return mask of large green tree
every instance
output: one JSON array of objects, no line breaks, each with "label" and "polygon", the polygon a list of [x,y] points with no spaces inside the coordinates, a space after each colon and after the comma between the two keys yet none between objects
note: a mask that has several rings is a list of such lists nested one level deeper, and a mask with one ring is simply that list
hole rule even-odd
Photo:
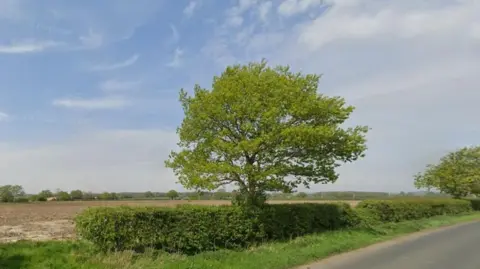
[{"label": "large green tree", "polygon": [[211,91],[195,85],[194,95],[190,96],[182,89],[180,95],[180,101],[183,107],[185,116],[181,125],[178,129],[180,151],[172,152],[166,166],[173,169],[181,184],[187,188],[201,190],[213,190],[225,185],[234,184],[238,186],[240,195],[236,195],[238,203],[259,205],[264,203],[266,191],[283,191],[288,192],[302,184],[308,187],[309,184],[335,182],[338,176],[334,169],[343,162],[351,162],[362,156],[366,148],[365,135],[368,127],[362,126],[347,128],[342,125],[349,117],[355,107],[346,105],[344,99],[339,97],[330,97],[317,93],[320,75],[295,73],[291,72],[288,66],[269,67],[265,61],[261,62],[230,66],[219,76],[214,77]]},{"label": "large green tree", "polygon": [[451,152],[441,158],[437,164],[429,164],[424,172],[416,174],[414,185],[418,188],[436,189],[443,193],[449,194],[456,198],[461,198],[473,193],[474,194],[479,192],[478,187],[480,184],[480,147],[465,147],[453,152]]},{"label": "large green tree", "polygon": [[22,186],[18,185],[3,185],[5,186],[0,186],[0,202],[14,202],[14,200],[20,197],[25,196],[25,192]]}]

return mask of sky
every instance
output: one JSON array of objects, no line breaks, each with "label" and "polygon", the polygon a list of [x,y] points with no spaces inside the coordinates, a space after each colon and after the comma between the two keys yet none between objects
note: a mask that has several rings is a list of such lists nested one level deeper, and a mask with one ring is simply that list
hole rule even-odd
[{"label": "sky", "polygon": [[311,186],[312,191],[352,190],[365,191],[413,191],[413,174],[423,170],[425,165],[436,161],[445,153],[463,146],[478,144],[480,133],[480,0],[413,0],[395,1],[373,0],[140,0],[92,1],[28,0],[0,0],[0,184],[21,184],[29,192],[51,189],[98,191],[150,191],[182,190],[171,170],[164,167],[164,161],[177,142],[176,128],[184,116],[177,97],[181,88],[191,92],[195,83],[209,89],[213,77],[229,65],[267,59],[270,65],[290,65],[294,71],[323,74],[318,91],[329,96],[340,95],[356,108],[348,124],[368,125],[370,129],[365,159],[338,168],[340,176],[335,184]]}]

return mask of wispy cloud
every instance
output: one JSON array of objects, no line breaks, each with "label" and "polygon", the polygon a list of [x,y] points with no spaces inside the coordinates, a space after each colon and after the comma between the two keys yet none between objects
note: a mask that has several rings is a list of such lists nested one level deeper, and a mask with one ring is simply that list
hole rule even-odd
[{"label": "wispy cloud", "polygon": [[80,36],[79,39],[81,42],[83,46],[83,48],[94,49],[92,48],[97,48],[103,45],[104,41],[104,37],[100,33],[96,32],[91,29],[90,28],[88,34]]},{"label": "wispy cloud", "polygon": [[80,99],[82,98],[73,99],[67,98],[54,100],[52,104],[55,106],[76,109],[94,110],[109,109],[117,109],[125,107],[131,104],[123,98],[115,97],[102,97],[104,98]]},{"label": "wispy cloud", "polygon": [[191,17],[198,6],[199,5],[197,1],[190,1],[188,5],[187,5],[183,11],[184,15],[187,17]]},{"label": "wispy cloud", "polygon": [[291,16],[305,12],[310,9],[316,6],[324,4],[325,0],[313,0],[307,1],[291,0],[287,0],[283,2],[278,6],[278,12],[280,15],[287,16]]},{"label": "wispy cloud", "polygon": [[184,53],[180,48],[176,48],[174,52],[174,53],[172,61],[167,64],[167,66],[172,67],[178,67],[180,66],[182,61],[182,57]]},{"label": "wispy cloud", "polygon": [[269,1],[262,3],[258,8],[258,15],[261,21],[267,21],[267,18],[269,14],[272,7],[272,2],[270,1]]},{"label": "wispy cloud", "polygon": [[99,87],[102,91],[107,92],[114,92],[130,90],[140,86],[141,82],[142,81],[124,81],[115,79],[111,79],[103,82],[99,85]]},{"label": "wispy cloud", "polygon": [[0,111],[0,122],[2,122],[7,121],[10,117],[9,115],[5,113]]},{"label": "wispy cloud", "polygon": [[172,42],[173,44],[177,43],[180,39],[180,35],[176,27],[174,26],[176,25],[170,24],[170,27],[172,31]]},{"label": "wispy cloud", "polygon": [[121,62],[105,64],[100,64],[92,67],[91,70],[94,71],[106,71],[118,69],[127,67],[132,65],[136,63],[139,58],[139,56],[140,55],[136,54],[126,60]]},{"label": "wispy cloud", "polygon": [[52,41],[41,41],[27,40],[17,42],[12,42],[9,44],[4,44],[0,45],[0,53],[5,54],[17,54],[36,53],[44,51],[50,48],[58,46],[62,44],[58,42]]}]

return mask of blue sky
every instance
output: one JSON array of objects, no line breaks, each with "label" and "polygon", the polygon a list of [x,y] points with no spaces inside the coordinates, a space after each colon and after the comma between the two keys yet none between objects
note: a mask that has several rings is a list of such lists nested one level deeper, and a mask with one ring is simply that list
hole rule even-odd
[{"label": "blue sky", "polygon": [[330,95],[341,95],[357,108],[349,123],[370,125],[367,157],[362,160],[339,169],[340,178],[336,184],[315,186],[313,190],[413,191],[412,175],[448,151],[464,145],[478,144],[480,104],[480,4],[474,0],[381,1],[377,0],[208,0],[66,1],[2,0],[0,6],[0,184],[22,184],[32,193],[44,188],[79,189],[95,191],[133,191],[182,189],[162,163],[177,141],[175,130],[183,116],[177,99],[179,88],[191,90],[196,82],[207,88],[213,76],[218,74],[228,65],[266,58],[272,64],[288,64],[298,71],[324,74],[318,91]]}]

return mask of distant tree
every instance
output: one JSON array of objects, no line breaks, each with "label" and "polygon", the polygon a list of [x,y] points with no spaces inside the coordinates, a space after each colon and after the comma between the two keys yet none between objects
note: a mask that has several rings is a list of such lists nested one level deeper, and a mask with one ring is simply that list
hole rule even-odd
[{"label": "distant tree", "polygon": [[236,184],[240,194],[234,202],[241,205],[261,205],[266,201],[266,192],[291,190],[300,185],[335,182],[339,176],[335,170],[341,163],[351,162],[363,156],[366,146],[365,135],[368,127],[358,126],[343,129],[343,125],[355,108],[347,105],[341,97],[330,97],[318,93],[320,75],[295,73],[291,72],[288,66],[268,67],[266,60],[259,63],[229,66],[220,76],[214,77],[211,90],[195,86],[193,96],[189,96],[183,89],[180,93],[180,100],[186,116],[178,130],[180,151],[172,152],[165,166],[172,168],[182,185],[189,189],[204,190],[213,190],[225,185]]},{"label": "distant tree", "polygon": [[172,200],[177,199],[179,196],[178,192],[174,190],[170,190],[167,194],[168,195],[166,196]]},{"label": "distant tree", "polygon": [[116,193],[115,192],[111,192],[110,195],[110,199],[113,200],[118,200],[119,199]]},{"label": "distant tree", "polygon": [[5,186],[1,186],[0,189],[0,202],[6,203],[9,202],[13,202],[14,200],[14,196],[11,190],[9,185]]},{"label": "distant tree", "polygon": [[83,195],[83,200],[93,200],[95,197],[93,193],[91,192],[84,192]]},{"label": "distant tree", "polygon": [[69,193],[65,191],[61,191],[57,192],[55,196],[56,196],[58,201],[70,201],[71,199],[71,197]]},{"label": "distant tree", "polygon": [[145,192],[144,196],[147,198],[151,198],[155,197],[154,193],[150,192],[152,191],[148,191],[146,192]]},{"label": "distant tree", "polygon": [[480,147],[465,147],[453,152],[451,152],[441,158],[437,164],[429,164],[424,172],[416,174],[414,185],[418,188],[436,189],[443,193],[449,194],[456,198],[464,197],[476,191],[474,187],[480,183]]},{"label": "distant tree", "polygon": [[3,185],[5,186],[0,186],[0,202],[13,202],[19,199],[19,198],[23,198],[26,195],[24,190],[22,186],[18,185]]},{"label": "distant tree", "polygon": [[42,190],[38,195],[38,197],[45,198],[45,200],[50,197],[53,197],[54,196],[52,192],[49,190]]},{"label": "distant tree", "polygon": [[26,194],[23,187],[19,185],[14,185],[10,186],[10,188],[12,195],[16,198],[25,196]]},{"label": "distant tree", "polygon": [[84,195],[82,191],[80,190],[72,190],[70,193],[71,199],[74,200],[82,200],[84,197]]},{"label": "distant tree", "polygon": [[218,190],[213,194],[213,199],[218,200],[227,200],[231,198],[231,194],[228,192],[223,188],[222,188]]},{"label": "distant tree", "polygon": [[108,192],[104,192],[102,193],[97,197],[101,200],[111,200],[112,198],[110,193]]},{"label": "distant tree", "polygon": [[299,192],[297,195],[297,197],[304,199],[308,197],[308,195],[304,192]]}]

